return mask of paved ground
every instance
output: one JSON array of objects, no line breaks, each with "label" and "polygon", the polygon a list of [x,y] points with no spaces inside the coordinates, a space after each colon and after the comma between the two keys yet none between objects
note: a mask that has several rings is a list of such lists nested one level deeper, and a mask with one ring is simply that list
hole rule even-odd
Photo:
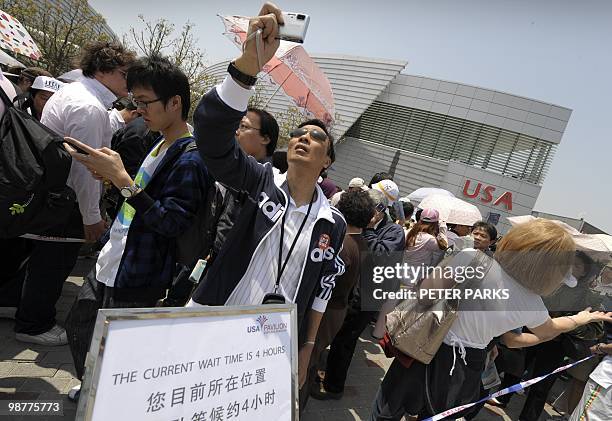
[{"label": "paved ground", "polygon": [[[24,344],[14,341],[13,321],[0,318],[0,400],[16,399],[33,400],[61,399],[64,403],[64,417],[44,417],[53,421],[74,421],[77,406],[68,400],[66,396],[71,387],[79,383],[75,380],[71,357],[67,346],[57,347],[48,347]],[[366,331],[359,343],[351,366],[343,399],[338,401],[319,401],[310,399],[302,420],[313,421],[363,420],[368,418],[371,404],[381,380],[391,361],[385,357],[378,345],[366,338],[370,333]],[[62,297],[57,305],[58,319],[62,324],[82,282],[81,277],[94,262],[90,260],[80,260],[72,275],[65,284]],[[484,408],[475,421],[496,420],[517,420],[525,397],[516,396],[506,411],[493,408]],[[7,419],[14,421],[44,419],[28,417],[12,417],[0,415],[0,420]],[[548,420],[556,412],[548,405],[540,420]]]}]

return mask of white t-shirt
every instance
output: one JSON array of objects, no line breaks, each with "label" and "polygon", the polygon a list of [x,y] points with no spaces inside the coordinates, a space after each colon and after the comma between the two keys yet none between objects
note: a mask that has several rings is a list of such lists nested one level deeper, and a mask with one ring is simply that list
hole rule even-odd
[{"label": "white t-shirt", "polygon": [[[97,280],[105,284],[109,287],[113,287],[125,247],[129,228],[136,212],[134,208],[126,202],[124,202],[113,223],[110,233],[110,238],[101,251],[98,258],[96,265]],[[164,141],[163,138],[158,144],[147,156],[141,166],[135,178],[135,183],[142,188],[146,186],[151,178],[160,162],[162,161],[168,148],[160,149]]]},{"label": "white t-shirt", "polygon": [[[476,301],[486,307],[484,311],[472,310],[460,311],[457,319],[443,341],[450,346],[453,336],[459,338],[465,347],[484,349],[490,342],[494,338],[512,330],[526,326],[530,328],[540,326],[549,319],[549,314],[540,296],[522,286],[505,272],[497,262],[493,261],[489,270],[483,279],[479,283],[481,289],[498,290],[507,288],[508,300],[499,299]],[[469,266],[476,252],[474,249],[464,249],[458,253],[448,266],[454,267]]]},{"label": "white t-shirt", "polygon": [[612,384],[612,355],[606,355],[604,358],[590,375],[589,377],[599,385],[605,389],[609,388]]}]

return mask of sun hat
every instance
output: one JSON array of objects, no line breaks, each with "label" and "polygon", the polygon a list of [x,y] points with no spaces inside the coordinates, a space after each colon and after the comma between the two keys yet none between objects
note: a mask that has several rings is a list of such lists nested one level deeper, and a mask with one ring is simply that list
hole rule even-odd
[{"label": "sun hat", "polygon": [[421,213],[420,218],[420,222],[431,222],[431,223],[440,221],[439,220],[439,212],[435,209],[429,208],[425,208]]},{"label": "sun hat", "polygon": [[46,76],[37,76],[32,84],[31,89],[48,91],[54,93],[58,91],[64,84],[64,83],[54,78]]},{"label": "sun hat", "polygon": [[359,188],[363,190],[368,190],[367,185],[366,187],[365,182],[362,178],[356,177],[352,179],[351,179],[348,185],[349,188]]},{"label": "sun hat", "polygon": [[372,185],[372,188],[376,189],[382,192],[388,200],[391,205],[399,199],[399,189],[396,183],[390,180],[385,179],[378,182]]}]

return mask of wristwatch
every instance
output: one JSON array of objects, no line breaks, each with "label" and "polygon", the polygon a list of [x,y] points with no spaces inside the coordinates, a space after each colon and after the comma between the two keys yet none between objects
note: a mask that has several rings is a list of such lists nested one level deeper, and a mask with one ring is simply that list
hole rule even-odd
[{"label": "wristwatch", "polygon": [[125,198],[128,199],[134,196],[139,193],[142,189],[138,185],[134,184],[135,185],[124,187],[123,186],[120,190],[121,195]]},{"label": "wristwatch", "polygon": [[257,83],[257,78],[253,76],[248,75],[240,71],[234,64],[234,62],[230,62],[228,66],[227,71],[233,78],[242,83],[249,86],[253,86]]}]

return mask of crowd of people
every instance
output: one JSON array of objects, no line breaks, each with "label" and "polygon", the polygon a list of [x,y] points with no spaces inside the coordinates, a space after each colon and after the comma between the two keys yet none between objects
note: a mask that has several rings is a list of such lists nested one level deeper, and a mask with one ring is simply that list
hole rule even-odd
[{"label": "crowd of people", "polygon": [[[423,418],[488,395],[481,378],[486,365],[493,364],[503,376],[501,388],[520,382],[528,372],[534,377],[550,372],[568,358],[575,361],[592,353],[609,354],[603,360],[591,359],[574,372],[566,410],[575,420],[612,418],[612,351],[609,344],[611,309],[591,287],[598,278],[609,284],[612,270],[577,249],[571,234],[554,222],[539,220],[518,225],[499,239],[495,225],[482,221],[470,226],[444,223],[437,208],[420,209],[401,196],[391,174],[378,172],[367,182],[355,176],[345,189],[334,184],[327,172],[335,159],[334,140],[325,122],[309,118],[292,130],[283,160],[275,156],[280,126],[266,110],[247,107],[258,74],[280,46],[277,36],[282,17],[277,7],[267,3],[250,23],[249,32],[260,39],[247,41],[241,55],[229,64],[227,77],[201,99],[189,126],[191,92],[187,75],[162,55],[139,57],[116,42],[94,42],[84,47],[79,64],[83,77],[66,84],[41,68],[24,68],[13,82],[2,75],[0,86],[17,107],[63,138],[73,161],[66,184],[77,195],[71,214],[51,230],[55,240],[15,238],[1,240],[3,256],[7,256],[0,293],[1,317],[14,317],[17,341],[53,346],[69,344],[78,378],[82,378],[98,309],[167,306],[252,305],[287,302],[297,304],[300,410],[310,399],[342,399],[348,371],[358,340],[365,332],[395,357],[372,404],[371,420],[398,420],[405,416]],[[416,267],[467,266],[475,249],[483,253],[490,263],[480,285],[508,289],[511,297],[486,309],[461,311],[429,365],[402,354],[389,343],[385,321],[399,300],[384,300],[376,310],[362,308],[364,285],[373,282],[367,271],[380,256]],[[63,328],[55,321],[55,305],[84,243],[97,244],[96,263],[84,281]],[[535,421],[540,417],[555,376],[530,387],[520,420]],[[424,274],[403,278],[397,288],[453,288],[456,282]],[[198,261],[206,260],[206,269],[195,285],[189,277]],[[491,405],[506,406],[511,394],[489,401]],[[474,418],[481,405],[454,417]],[[71,391],[71,399],[79,399],[79,387]],[[82,240],[62,241],[56,237]]]}]

